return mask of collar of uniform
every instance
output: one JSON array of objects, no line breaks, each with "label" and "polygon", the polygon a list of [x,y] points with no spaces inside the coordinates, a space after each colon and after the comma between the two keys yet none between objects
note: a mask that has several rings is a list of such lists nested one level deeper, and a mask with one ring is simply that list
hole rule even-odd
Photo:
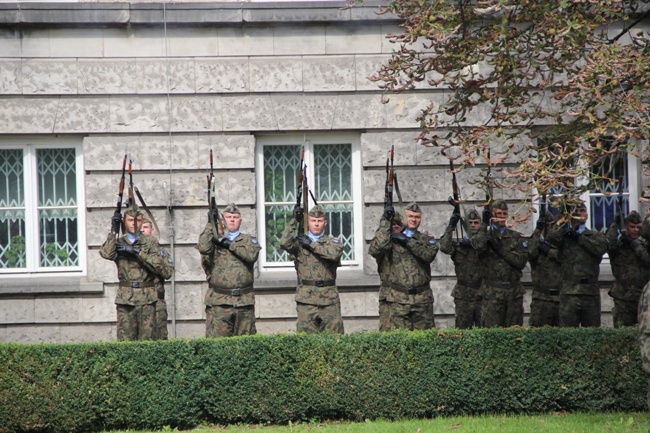
[{"label": "collar of uniform", "polygon": [[227,236],[227,237],[230,241],[234,241],[235,238],[240,235],[240,231],[235,231],[237,232],[229,232]]},{"label": "collar of uniform", "polygon": [[324,233],[322,233],[319,235],[314,234],[310,231],[308,231],[308,236],[312,242],[315,242],[319,240],[323,237]]}]

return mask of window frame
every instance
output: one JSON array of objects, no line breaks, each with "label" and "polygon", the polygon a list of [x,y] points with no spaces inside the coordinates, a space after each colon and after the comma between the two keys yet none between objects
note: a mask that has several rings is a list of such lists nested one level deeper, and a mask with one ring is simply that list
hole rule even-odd
[{"label": "window frame", "polygon": [[[264,167],[264,150],[265,146],[284,145],[295,145],[299,152],[300,146],[305,145],[305,157],[307,166],[310,188],[315,185],[313,161],[314,154],[313,145],[346,144],[351,144],[351,181],[353,225],[354,239],[354,260],[342,262],[340,270],[346,270],[351,269],[356,270],[363,269],[364,254],[363,221],[363,197],[361,163],[360,134],[356,133],[294,133],[292,134],[264,134],[256,135],[256,145],[255,154],[257,171],[256,177],[258,204],[256,211],[257,223],[257,235],[260,245],[266,246],[266,233],[265,208],[267,204],[265,200]],[[262,272],[285,271],[293,269],[294,265],[293,261],[279,262],[267,262],[264,251],[257,262]],[[325,231],[329,235],[329,228]],[[311,197],[309,202],[313,204]]]},{"label": "window frame", "polygon": [[[83,148],[82,140],[78,138],[46,137],[27,137],[23,138],[0,138],[0,149],[19,149],[23,151],[23,160],[25,224],[26,268],[0,268],[0,278],[6,277],[17,278],[59,276],[87,276],[87,247],[85,194]],[[38,169],[37,150],[42,149],[64,149],[74,149],[75,154],[77,217],[78,265],[67,267],[40,267],[40,237],[39,218]]]}]

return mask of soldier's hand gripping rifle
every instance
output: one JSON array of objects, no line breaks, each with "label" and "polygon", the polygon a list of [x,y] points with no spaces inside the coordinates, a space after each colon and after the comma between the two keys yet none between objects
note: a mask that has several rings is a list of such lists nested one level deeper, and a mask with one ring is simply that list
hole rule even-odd
[{"label": "soldier's hand gripping rifle", "polygon": [[111,220],[111,230],[118,238],[120,232],[122,220],[121,211],[123,199],[123,192],[125,184],[127,154],[125,154],[122,165],[122,173],[118,189],[118,198],[115,212]]},{"label": "soldier's hand gripping rifle", "polygon": [[210,172],[208,176],[208,199],[209,211],[208,216],[210,224],[212,228],[213,238],[217,241],[228,235],[228,230],[224,220],[216,205],[216,180],[214,174],[214,167],[213,152],[210,148],[209,160],[210,164]]},{"label": "soldier's hand gripping rifle", "polygon": [[386,179],[385,186],[384,209],[382,219],[386,220],[390,223],[394,217],[393,196],[395,178],[394,165],[394,146],[391,146],[391,149],[387,157],[386,164]]}]

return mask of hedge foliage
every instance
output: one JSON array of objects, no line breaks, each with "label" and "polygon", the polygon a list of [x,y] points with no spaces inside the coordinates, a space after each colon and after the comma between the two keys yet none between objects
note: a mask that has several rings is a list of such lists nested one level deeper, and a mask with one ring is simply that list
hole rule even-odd
[{"label": "hedge foliage", "polygon": [[159,429],[165,426],[189,428],[205,422],[228,424],[237,422],[286,424],[289,420],[336,419],[416,418],[450,415],[494,413],[528,414],[555,411],[645,411],[647,382],[641,366],[636,329],[521,329],[487,329],[381,333],[373,332],[344,335],[263,335],[236,338],[77,344],[44,344],[38,345],[0,344],[0,432],[38,431],[63,432],[111,429]]}]

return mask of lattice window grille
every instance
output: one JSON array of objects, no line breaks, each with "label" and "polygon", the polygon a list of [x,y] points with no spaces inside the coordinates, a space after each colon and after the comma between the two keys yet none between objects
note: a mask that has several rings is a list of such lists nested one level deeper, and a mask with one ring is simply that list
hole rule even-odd
[{"label": "lattice window grille", "polygon": [[40,211],[40,263],[42,267],[55,267],[76,266],[79,264],[77,230],[77,209],[49,209]]},{"label": "lattice window grille", "polygon": [[63,206],[76,206],[76,168],[75,153],[74,149],[64,148],[60,149],[39,149],[37,153],[38,159],[39,191],[39,206],[49,207],[54,206],[58,207]]},{"label": "lattice window grille", "polygon": [[4,210],[0,211],[0,269],[5,268],[26,268],[25,233],[25,212],[22,208],[21,210]]},{"label": "lattice window grille", "polygon": [[589,214],[592,229],[603,232],[614,223],[618,223],[617,217],[621,211],[626,216],[630,208],[629,175],[627,155],[622,152],[612,153],[601,165],[591,167],[591,172],[596,178],[603,177],[618,180],[618,182],[612,182],[604,180],[595,181],[590,186],[589,195]]},{"label": "lattice window grille", "polygon": [[24,170],[23,163],[23,151],[20,149],[6,149],[0,151],[0,208],[9,208],[24,207],[24,191],[23,174]]}]

